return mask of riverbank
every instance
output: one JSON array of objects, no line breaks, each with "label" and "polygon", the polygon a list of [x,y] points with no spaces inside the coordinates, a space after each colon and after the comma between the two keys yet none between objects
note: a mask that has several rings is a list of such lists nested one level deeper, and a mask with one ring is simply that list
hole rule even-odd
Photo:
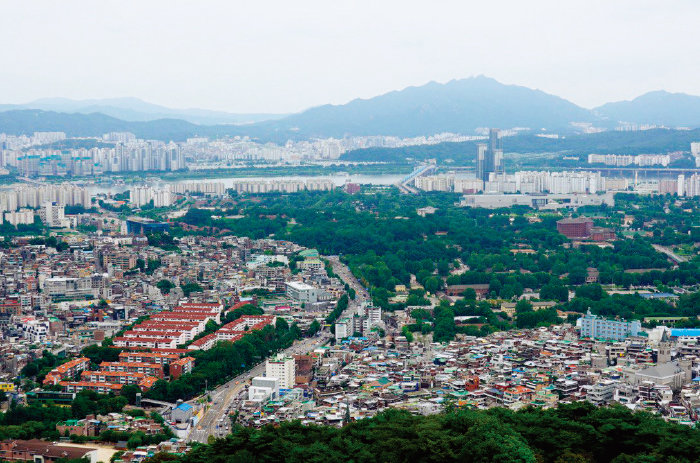
[{"label": "riverbank", "polygon": [[410,173],[414,168],[413,164],[406,163],[374,164],[349,164],[311,165],[259,167],[248,166],[244,167],[216,169],[185,170],[173,172],[148,171],[142,172],[109,172],[101,174],[97,177],[93,176],[69,177],[48,177],[41,182],[49,183],[76,182],[91,183],[95,185],[107,185],[117,181],[127,184],[136,184],[153,179],[168,182],[233,178],[270,177],[321,177],[341,174],[358,175],[400,175]]},{"label": "riverbank", "polygon": [[227,178],[232,177],[309,176],[323,176],[341,173],[369,175],[398,174],[410,173],[413,169],[413,164],[393,164],[360,164],[352,165],[342,164],[325,166],[315,165],[293,166],[258,167],[246,167],[226,169],[219,169],[193,170],[167,173],[156,175],[165,181],[197,179]]}]

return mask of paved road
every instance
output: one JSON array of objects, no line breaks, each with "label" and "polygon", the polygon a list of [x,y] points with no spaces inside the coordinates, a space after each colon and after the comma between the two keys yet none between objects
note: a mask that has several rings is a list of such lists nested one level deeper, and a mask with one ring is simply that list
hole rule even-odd
[{"label": "paved road", "polygon": [[350,300],[347,310],[342,313],[341,317],[351,316],[364,304],[369,303],[370,298],[365,288],[357,279],[346,265],[341,262],[338,256],[324,256],[329,261],[334,272],[336,274],[356,292],[356,296],[355,300]]},{"label": "paved road", "polygon": [[[228,434],[230,427],[229,415],[234,413],[239,400],[247,394],[246,387],[252,378],[263,375],[265,370],[265,363],[264,361],[209,393],[212,400],[211,405],[188,436],[188,441],[206,442],[210,435],[219,437]],[[348,267],[341,262],[337,256],[326,257],[331,264],[334,272],[356,292],[356,300],[350,300],[348,307],[340,317],[350,316],[365,303],[369,301],[369,296],[365,289],[350,271]],[[323,329],[314,337],[300,340],[282,352],[288,355],[295,355],[309,352],[325,344],[333,337],[329,330]]]},{"label": "paved road", "polygon": [[653,244],[655,245],[652,245],[656,250],[664,254],[665,254],[675,262],[678,263],[686,262],[688,260],[684,257],[678,255],[669,248],[664,246]]},{"label": "paved road", "polygon": [[[234,413],[237,400],[246,393],[245,388],[253,377],[264,375],[265,369],[265,362],[263,361],[244,373],[213,390],[209,394],[212,400],[208,409],[200,420],[191,431],[187,441],[207,442],[208,436],[212,435],[219,437],[227,434],[230,429],[230,422],[229,415]],[[300,340],[282,352],[288,355],[296,355],[311,351],[325,344],[330,338],[330,333],[322,332],[311,338]]]}]

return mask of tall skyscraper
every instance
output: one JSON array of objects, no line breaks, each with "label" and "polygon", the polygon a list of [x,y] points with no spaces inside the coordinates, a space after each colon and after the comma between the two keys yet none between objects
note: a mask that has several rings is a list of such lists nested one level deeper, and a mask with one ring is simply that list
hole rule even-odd
[{"label": "tall skyscraper", "polygon": [[488,180],[488,176],[485,170],[485,159],[486,153],[488,149],[487,144],[483,143],[479,143],[477,146],[476,176],[478,180],[484,181]]},{"label": "tall skyscraper", "polygon": [[489,131],[489,144],[477,144],[477,151],[476,174],[477,178],[485,182],[488,181],[491,173],[498,175],[504,173],[503,162],[503,153],[502,142],[499,129],[491,128]]}]

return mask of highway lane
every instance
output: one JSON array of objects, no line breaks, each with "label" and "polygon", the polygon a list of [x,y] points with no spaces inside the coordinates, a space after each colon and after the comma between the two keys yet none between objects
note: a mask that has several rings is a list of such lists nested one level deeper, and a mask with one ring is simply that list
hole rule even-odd
[{"label": "highway lane", "polygon": [[338,276],[353,289],[355,290],[356,296],[354,300],[350,299],[347,310],[343,312],[340,318],[351,316],[360,308],[364,305],[369,303],[370,298],[364,286],[357,279],[346,265],[340,261],[339,256],[324,256],[330,263],[334,273]]}]

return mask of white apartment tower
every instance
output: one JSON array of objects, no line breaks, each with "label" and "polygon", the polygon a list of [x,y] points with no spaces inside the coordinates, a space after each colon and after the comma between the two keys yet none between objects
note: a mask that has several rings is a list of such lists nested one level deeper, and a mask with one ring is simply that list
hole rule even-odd
[{"label": "white apartment tower", "polygon": [[353,334],[353,320],[349,318],[343,318],[336,321],[335,326],[335,336],[336,344],[340,343],[343,339],[348,337]]},{"label": "white apartment tower", "polygon": [[40,218],[48,227],[64,227],[68,225],[64,214],[64,206],[60,205],[56,202],[45,202],[40,209]]},{"label": "white apartment tower", "polygon": [[296,381],[296,367],[294,358],[286,356],[278,355],[277,357],[266,360],[266,377],[271,378],[277,378],[279,381],[279,387],[285,389],[290,389],[294,388]]}]

